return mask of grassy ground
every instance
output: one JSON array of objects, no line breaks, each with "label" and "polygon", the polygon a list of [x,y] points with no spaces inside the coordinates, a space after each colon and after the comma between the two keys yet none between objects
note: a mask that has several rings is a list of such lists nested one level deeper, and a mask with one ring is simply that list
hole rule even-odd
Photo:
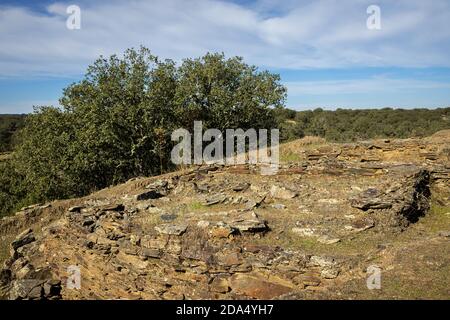
[{"label": "grassy ground", "polygon": [[[378,232],[376,228],[365,231],[357,236],[343,239],[338,243],[326,245],[319,243],[314,237],[300,237],[287,230],[278,237],[270,234],[260,239],[255,239],[259,244],[279,245],[283,247],[302,251],[307,254],[328,255],[343,259],[345,267],[349,270],[336,282],[332,284],[321,298],[343,299],[450,299],[450,240],[444,234],[450,232],[450,206],[448,202],[450,191],[445,185],[432,187],[431,208],[427,214],[416,223],[411,225],[404,231],[400,233]],[[381,268],[381,290],[369,290],[366,285],[367,269],[371,264]]]},{"label": "grassy ground", "polygon": [[449,189],[445,191],[434,189],[431,204],[431,208],[427,215],[419,220],[416,224],[412,225],[404,232],[391,241],[391,247],[376,257],[373,262],[379,264],[384,269],[381,290],[374,292],[366,293],[365,297],[371,298],[432,299],[450,299],[450,240],[441,234],[450,231],[450,205],[444,201],[448,198]]}]

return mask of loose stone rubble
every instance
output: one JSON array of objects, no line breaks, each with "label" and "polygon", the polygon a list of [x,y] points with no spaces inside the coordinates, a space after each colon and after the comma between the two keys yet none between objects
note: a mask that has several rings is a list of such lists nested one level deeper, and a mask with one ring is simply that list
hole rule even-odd
[{"label": "loose stone rubble", "polygon": [[[387,154],[400,150],[423,150],[409,141],[334,145],[305,152],[302,162],[282,164],[277,175],[261,176],[256,165],[230,166],[202,166],[157,177],[134,179],[122,185],[100,191],[87,197],[25,208],[15,216],[1,220],[0,231],[23,225],[30,225],[10,243],[11,252],[0,274],[0,287],[5,298],[16,299],[259,299],[294,298],[306,293],[323,291],[349,276],[361,257],[349,257],[334,253],[333,247],[372,232],[398,233],[427,213],[430,201],[430,183],[450,180],[450,165],[444,154],[419,152],[415,162],[401,163],[386,160]],[[81,285],[79,289],[70,289],[67,284],[73,275],[69,271],[74,267],[80,269]],[[312,243],[329,249],[326,254],[315,252],[307,244]],[[41,230],[31,227],[37,223],[43,223]],[[443,230],[441,238],[449,237]]]}]

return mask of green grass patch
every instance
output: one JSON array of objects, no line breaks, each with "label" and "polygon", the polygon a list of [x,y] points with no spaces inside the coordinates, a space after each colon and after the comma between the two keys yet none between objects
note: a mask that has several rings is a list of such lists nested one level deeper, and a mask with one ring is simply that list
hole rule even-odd
[{"label": "green grass patch", "polygon": [[198,211],[203,210],[207,207],[199,201],[193,201],[187,204],[187,209],[190,211]]},{"label": "green grass patch", "polygon": [[299,162],[301,159],[299,155],[295,153],[288,153],[286,154],[282,154],[280,157],[280,161],[283,162]]}]

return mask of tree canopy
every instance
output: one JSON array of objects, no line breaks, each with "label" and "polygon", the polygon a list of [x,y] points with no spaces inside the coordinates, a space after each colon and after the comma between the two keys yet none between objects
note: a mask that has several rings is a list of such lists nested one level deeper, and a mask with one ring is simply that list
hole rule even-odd
[{"label": "tree canopy", "polygon": [[66,87],[60,100],[61,107],[44,106],[35,108],[34,112],[26,117],[25,126],[19,135],[19,143],[10,164],[4,170],[20,172],[21,186],[16,198],[11,197],[12,189],[5,186],[0,195],[12,199],[6,207],[12,208],[11,202],[24,203],[15,199],[25,197],[27,202],[38,202],[51,199],[80,196],[101,188],[122,182],[132,177],[155,175],[173,168],[169,158],[173,143],[169,138],[173,130],[180,127],[191,130],[194,120],[202,120],[205,128],[265,128],[270,129],[276,126],[272,109],[284,106],[286,90],[280,83],[280,77],[247,64],[239,57],[226,58],[223,54],[208,54],[198,59],[186,59],[179,65],[170,60],[161,60],[145,48],[127,50],[122,57],[114,55],[108,58],[101,57],[89,66],[83,80]]}]

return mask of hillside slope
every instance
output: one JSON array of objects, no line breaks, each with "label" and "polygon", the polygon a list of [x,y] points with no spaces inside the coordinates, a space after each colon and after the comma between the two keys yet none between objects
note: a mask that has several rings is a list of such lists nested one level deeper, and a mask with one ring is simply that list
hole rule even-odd
[{"label": "hillside slope", "polygon": [[[329,144],[321,140],[293,142],[281,148],[284,161],[277,175],[261,176],[256,166],[203,166],[155,177],[134,179],[122,185],[102,190],[86,197],[32,206],[0,221],[3,268],[0,279],[4,298],[13,299],[306,299],[450,298],[449,238],[450,234],[450,130],[425,139],[387,140],[368,141],[350,144]],[[367,269],[372,266],[381,268],[381,290],[369,290],[366,285]],[[67,281],[74,269],[80,270],[80,288],[74,289]]]}]

